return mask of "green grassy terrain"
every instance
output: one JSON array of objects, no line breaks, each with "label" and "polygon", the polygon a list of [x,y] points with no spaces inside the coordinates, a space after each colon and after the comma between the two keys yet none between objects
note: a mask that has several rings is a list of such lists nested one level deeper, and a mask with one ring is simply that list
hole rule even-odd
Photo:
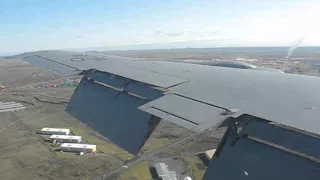
[{"label": "green grassy terrain", "polygon": [[116,180],[151,180],[152,178],[150,173],[149,168],[151,162],[149,161],[143,161],[145,162],[141,162],[135,165],[126,171],[121,174]]},{"label": "green grassy terrain", "polygon": [[199,158],[198,156],[193,156],[191,157],[187,157],[182,159],[182,161],[185,167],[189,173],[190,176],[192,176],[194,180],[201,180],[205,172],[205,169],[201,169],[201,170],[198,168],[196,164],[198,163],[202,163],[202,162]]},{"label": "green grassy terrain", "polygon": [[164,138],[160,138],[152,137],[148,139],[143,147],[141,151],[144,153],[149,153],[156,149],[163,147],[173,142],[172,140]]}]

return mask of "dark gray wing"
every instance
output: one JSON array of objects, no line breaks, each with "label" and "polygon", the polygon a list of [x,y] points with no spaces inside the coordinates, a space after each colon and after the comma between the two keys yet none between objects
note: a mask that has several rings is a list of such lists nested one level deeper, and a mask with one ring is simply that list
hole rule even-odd
[{"label": "dark gray wing", "polygon": [[[97,56],[90,54],[56,51],[30,53],[25,59],[34,64],[42,66],[57,72],[62,71],[71,74],[84,70],[84,76],[67,106],[66,111],[102,134],[120,147],[133,154],[137,154],[162,118],[169,121],[197,132],[219,126],[229,126],[226,131],[204,176],[204,180],[219,179],[316,179],[320,176],[320,165],[319,155],[320,141],[319,136],[314,134],[320,134],[320,95],[320,78],[315,77],[254,71],[245,69],[236,69],[171,62],[156,62],[111,56]],[[239,125],[243,126],[241,130],[237,129]]]},{"label": "dark gray wing", "polygon": [[[62,65],[79,70],[88,70],[72,97],[67,109],[68,112],[97,130],[123,148],[132,153],[137,153],[154,129],[160,118],[164,119],[196,131],[200,131],[217,126],[231,117],[236,118],[241,115],[246,114],[314,133],[320,134],[320,98],[317,94],[320,90],[320,78],[315,77],[254,71],[250,70],[225,68],[173,62],[149,61],[111,56],[102,56],[97,60],[95,55],[59,51],[59,56],[54,52],[35,52],[34,56]],[[133,136],[126,138],[128,134]]]}]

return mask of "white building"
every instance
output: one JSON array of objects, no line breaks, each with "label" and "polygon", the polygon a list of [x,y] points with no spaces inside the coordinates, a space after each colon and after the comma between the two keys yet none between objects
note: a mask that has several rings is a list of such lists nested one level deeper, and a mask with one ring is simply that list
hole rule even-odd
[{"label": "white building", "polygon": [[71,152],[84,152],[91,153],[96,152],[96,145],[86,144],[82,144],[68,143],[64,143],[61,145],[61,149],[62,151]]},{"label": "white building", "polygon": [[41,134],[54,135],[68,135],[70,134],[70,130],[69,129],[53,128],[42,128],[41,130]]},{"label": "white building", "polygon": [[56,141],[56,142],[69,143],[80,143],[82,140],[81,136],[77,136],[61,135],[51,135],[50,138],[51,142]]}]

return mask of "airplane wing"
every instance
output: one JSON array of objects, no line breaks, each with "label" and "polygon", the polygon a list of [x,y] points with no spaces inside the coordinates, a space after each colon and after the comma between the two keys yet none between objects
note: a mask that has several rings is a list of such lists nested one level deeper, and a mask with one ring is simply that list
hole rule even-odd
[{"label": "airplane wing", "polygon": [[137,154],[160,121],[166,120],[192,130],[198,132],[223,125],[227,122],[234,121],[245,116],[256,117],[267,121],[281,124],[304,131],[320,135],[320,97],[318,93],[320,89],[320,78],[316,77],[238,69],[172,62],[160,61],[144,61],[140,59],[120,58],[113,56],[101,55],[97,61],[95,55],[83,53],[58,52],[34,52],[33,56],[40,58],[41,62],[48,61],[69,68],[70,72],[76,70],[85,70],[83,79],[75,91],[66,109],[69,113],[93,128],[122,148],[133,154]]}]

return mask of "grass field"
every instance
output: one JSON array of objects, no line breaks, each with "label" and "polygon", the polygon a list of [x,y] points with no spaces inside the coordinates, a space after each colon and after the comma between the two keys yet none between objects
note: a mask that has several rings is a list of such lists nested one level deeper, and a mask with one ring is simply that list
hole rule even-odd
[{"label": "grass field", "polygon": [[119,177],[116,178],[116,180],[151,180],[152,178],[150,173],[149,168],[151,162],[149,161],[143,161],[145,162],[141,162],[135,165],[126,171],[122,173]]},{"label": "grass field", "polygon": [[[78,179],[91,179],[105,173],[109,170],[116,168],[122,165],[122,161],[118,157],[112,156],[93,155],[81,156],[70,154],[55,152],[57,148],[50,145],[50,143],[44,141],[40,135],[36,134],[36,131],[45,126],[50,127],[63,127],[70,128],[79,126],[80,122],[68,116],[64,110],[64,105],[44,105],[43,103],[41,108],[33,108],[31,107],[23,111],[18,112],[1,114],[0,123],[4,125],[1,127],[2,131],[0,135],[0,163],[1,167],[7,166],[5,168],[0,170],[0,179],[24,179],[28,180],[35,179],[56,179],[56,178],[73,180]],[[90,139],[99,146],[109,146],[107,142],[100,140],[96,140]],[[81,124],[84,135],[86,131],[91,132],[92,130]],[[105,148],[111,151],[116,151],[114,148]]]},{"label": "grass field", "polygon": [[[86,125],[82,123],[65,112],[66,104],[54,104],[38,102],[31,96],[16,96],[12,95],[8,96],[8,93],[0,93],[0,99],[13,100],[17,99],[35,103],[41,106],[34,107],[29,103],[27,109],[19,112],[9,113],[0,118],[2,126],[0,126],[0,151],[4,153],[0,155],[0,165],[7,167],[0,170],[0,179],[24,179],[28,180],[35,179],[41,179],[48,180],[60,178],[73,180],[78,179],[92,179],[106,173],[110,170],[121,166],[124,160],[134,157],[132,155],[114,145],[101,135]],[[106,154],[118,154],[116,155],[94,155],[78,156],[74,154],[62,153],[58,151],[59,147],[53,147],[49,142],[45,142],[41,135],[35,133],[43,127],[51,127],[70,128],[73,134],[82,136],[83,142],[97,145],[97,150]],[[143,162],[142,164],[138,164],[123,174],[121,174],[121,178],[128,179],[151,179],[148,168],[149,162]],[[171,142],[174,139],[162,138],[158,137],[161,131],[157,130],[143,148],[150,152]],[[66,96],[71,93],[63,89],[59,96]],[[50,95],[50,89],[45,89],[41,92]],[[60,90],[59,87],[56,91]]]},{"label": "grass field", "polygon": [[198,164],[202,164],[202,162],[199,158],[198,156],[190,156],[192,157],[187,157],[182,159],[182,161],[190,176],[193,177],[194,180],[201,180],[205,172],[205,169],[199,169],[197,165]]},{"label": "grass field", "polygon": [[[30,95],[18,95],[17,90],[29,93],[42,94],[46,94],[55,96],[70,97],[75,88],[52,88],[38,89],[26,84],[49,81],[58,77],[49,71],[33,67],[24,62],[16,61],[8,62],[0,61],[0,72],[1,82],[5,84],[7,88],[0,92],[0,101],[15,101],[23,103],[28,108],[22,111],[0,114],[0,180],[15,180],[19,179],[28,180],[33,180],[37,179],[46,180],[60,179],[77,180],[81,180],[92,179],[113,169],[122,166],[123,160],[130,155],[113,156],[103,155],[93,155],[79,156],[71,154],[56,152],[57,147],[53,147],[38,134],[35,133],[43,127],[52,127],[69,128],[76,132],[77,135],[81,135],[86,142],[96,143],[99,151],[111,153],[124,152],[102,138],[98,138],[100,135],[65,112],[66,103],[54,104],[40,102]],[[25,84],[24,88],[14,88]]]},{"label": "grass field", "polygon": [[145,153],[149,153],[156,149],[163,147],[173,142],[172,141],[172,140],[164,138],[160,138],[152,137],[148,139],[146,143],[143,147],[141,151],[141,152]]}]

